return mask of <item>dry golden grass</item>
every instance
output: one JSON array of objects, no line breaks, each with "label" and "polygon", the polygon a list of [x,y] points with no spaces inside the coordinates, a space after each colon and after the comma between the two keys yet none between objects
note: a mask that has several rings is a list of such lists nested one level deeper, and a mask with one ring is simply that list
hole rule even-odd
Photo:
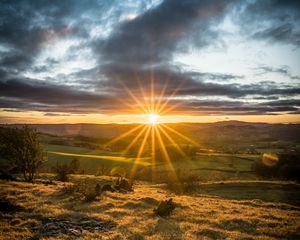
[{"label": "dry golden grass", "polygon": [[[0,212],[0,239],[154,239],[251,239],[300,239],[300,207],[295,204],[291,204],[258,200],[236,200],[219,197],[213,197],[208,194],[176,195],[166,190],[160,185],[152,185],[145,183],[137,183],[134,188],[134,192],[126,193],[106,192],[94,202],[89,203],[82,201],[76,192],[65,192],[69,187],[75,184],[83,184],[83,186],[93,186],[97,182],[101,184],[111,181],[110,177],[78,176],[73,176],[70,183],[57,183],[57,185],[46,185],[40,182],[35,184],[20,182],[0,182],[0,196],[4,197],[11,202],[23,208],[13,212]],[[40,231],[42,223],[47,225],[47,218],[54,218],[58,221],[74,221],[80,218],[99,220],[112,224],[106,231],[98,230],[83,230],[77,235],[70,232],[47,236],[47,234]],[[168,218],[157,217],[153,212],[159,201],[171,197],[178,206]]]}]

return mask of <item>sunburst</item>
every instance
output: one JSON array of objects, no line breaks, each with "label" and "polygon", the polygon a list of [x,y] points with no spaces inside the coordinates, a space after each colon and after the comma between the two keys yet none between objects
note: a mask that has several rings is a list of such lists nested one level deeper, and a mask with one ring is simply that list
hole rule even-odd
[{"label": "sunburst", "polygon": [[152,113],[148,115],[148,122],[153,125],[156,124],[160,123],[158,122],[159,116],[160,115],[154,114],[156,113]]},{"label": "sunburst", "polygon": [[137,170],[137,166],[142,157],[145,153],[145,149],[148,148],[148,154],[150,155],[152,162],[152,177],[155,178],[157,160],[156,151],[159,148],[173,179],[172,180],[178,182],[175,169],[174,168],[173,163],[167,148],[166,143],[170,143],[182,157],[183,160],[189,159],[182,148],[171,135],[197,146],[199,144],[170,126],[161,122],[160,121],[161,115],[165,115],[167,112],[171,111],[177,107],[177,105],[169,105],[170,100],[181,87],[183,83],[180,83],[178,87],[169,95],[166,95],[166,91],[169,79],[167,79],[163,87],[158,95],[155,94],[154,82],[155,82],[153,71],[151,71],[150,78],[150,86],[149,91],[145,91],[139,79],[137,77],[137,82],[140,90],[139,97],[121,82],[120,82],[125,91],[132,100],[134,104],[126,103],[128,105],[133,109],[137,110],[147,117],[146,121],[110,141],[105,145],[108,146],[114,144],[128,136],[134,135],[134,138],[122,152],[121,155],[125,155],[133,148],[138,146],[133,164],[131,169],[129,179],[134,180]]}]

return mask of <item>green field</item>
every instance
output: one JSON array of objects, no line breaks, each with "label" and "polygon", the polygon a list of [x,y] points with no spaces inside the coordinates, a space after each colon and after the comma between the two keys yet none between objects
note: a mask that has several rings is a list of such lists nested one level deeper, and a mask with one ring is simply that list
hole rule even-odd
[{"label": "green field", "polygon": [[[159,174],[164,175],[172,170],[166,161],[153,163],[150,157],[144,157],[137,159],[132,156],[123,156],[118,152],[110,152],[98,150],[91,150],[86,148],[80,147],[57,145],[45,144],[44,146],[48,156],[48,160],[44,165],[46,169],[59,163],[67,163],[76,158],[80,160],[81,169],[84,169],[85,173],[92,174],[96,174],[100,166],[109,169],[119,167],[127,171],[132,168],[134,163],[137,165],[139,170],[143,169],[149,172],[153,170]],[[218,180],[234,178],[247,179],[254,179],[255,177],[251,171],[251,166],[254,160],[258,158],[258,155],[238,155],[215,153],[201,153],[191,159],[176,159],[172,161],[173,169],[182,173],[186,173],[196,175],[201,179],[206,180]]]},{"label": "green field", "polygon": [[130,157],[124,157],[119,153],[108,152],[97,150],[92,150],[84,148],[79,147],[56,145],[48,145],[44,145],[45,151],[46,149],[48,159],[45,164],[46,167],[54,166],[58,163],[60,164],[64,163],[68,163],[75,158],[79,159],[81,167],[87,173],[96,174],[100,166],[103,166],[107,168],[121,167],[125,169],[131,168],[134,163],[141,167],[143,167],[151,165],[151,160],[148,158],[140,158],[138,159]]}]

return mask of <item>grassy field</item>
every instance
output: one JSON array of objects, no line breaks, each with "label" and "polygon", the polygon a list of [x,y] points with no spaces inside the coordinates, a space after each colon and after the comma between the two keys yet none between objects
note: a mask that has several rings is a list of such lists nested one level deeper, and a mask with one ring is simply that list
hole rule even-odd
[{"label": "grassy field", "polygon": [[[153,170],[160,174],[164,174],[171,171],[170,166],[165,161],[161,162],[152,163],[151,158],[147,157],[140,158],[137,160],[133,157],[124,157],[118,152],[108,152],[97,150],[91,150],[86,148],[60,145],[45,145],[45,149],[48,153],[48,160],[45,164],[45,167],[54,166],[58,163],[65,163],[69,162],[74,158],[80,159],[81,167],[87,173],[92,174],[96,174],[100,166],[104,166],[108,169],[118,167],[123,168],[128,172],[132,167],[134,162],[138,165],[139,169],[143,169],[149,172]],[[251,171],[251,166],[254,160],[258,158],[258,155],[252,155],[209,153],[201,153],[191,159],[177,159],[171,163],[175,171],[188,172],[191,174],[198,175],[201,180],[218,180],[234,178],[245,179],[255,179],[254,175]]]},{"label": "grassy field", "polygon": [[[187,195],[176,195],[169,191],[164,184],[155,185],[137,181],[134,187],[134,192],[125,193],[115,192],[104,192],[96,201],[88,203],[83,201],[77,194],[66,190],[79,183],[87,188],[94,187],[96,183],[103,184],[110,182],[113,178],[82,175],[72,175],[70,183],[63,183],[55,182],[51,184],[47,182],[38,181],[34,183],[0,181],[0,190],[1,202],[6,195],[5,201],[10,203],[10,208],[0,208],[0,239],[114,239],[187,239],[191,240],[202,239],[300,239],[300,188],[299,184],[283,182],[238,181],[209,183],[196,185],[192,192]],[[153,209],[157,206],[159,201],[172,197],[177,206],[170,216],[162,218],[153,213]],[[42,178],[52,179],[53,175],[47,175]]]},{"label": "grassy field", "polygon": [[57,145],[49,145],[49,144],[44,146],[47,153],[48,161],[43,165],[48,166],[54,166],[58,163],[67,163],[75,158],[79,159],[81,167],[87,173],[96,174],[100,166],[104,166],[108,168],[119,167],[126,169],[130,169],[134,163],[139,166],[143,167],[151,165],[151,160],[148,158],[140,158],[138,159],[130,157],[122,157],[120,153],[107,152],[98,150],[91,150],[86,148],[69,146]]}]

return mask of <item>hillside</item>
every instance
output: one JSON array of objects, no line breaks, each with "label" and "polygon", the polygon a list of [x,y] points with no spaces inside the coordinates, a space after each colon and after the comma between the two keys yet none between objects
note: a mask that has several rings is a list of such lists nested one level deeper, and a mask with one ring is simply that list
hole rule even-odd
[{"label": "hillside", "polygon": [[[94,187],[97,182],[102,185],[111,181],[110,177],[99,177],[74,175],[69,183],[52,182],[39,180],[35,183],[13,182],[0,182],[0,189],[1,199],[6,196],[6,209],[2,206],[0,210],[0,239],[132,239],[242,239],[300,239],[300,188],[299,184],[278,182],[226,182],[195,185],[193,190],[187,195],[176,195],[166,189],[164,185],[155,185],[139,182],[134,185],[134,192],[104,192],[94,202],[86,202],[82,200],[82,192],[73,190],[75,185],[85,189]],[[159,201],[173,197],[176,207],[169,217],[160,217],[153,213],[153,209],[157,206]],[[51,175],[46,176],[51,179]]]}]

